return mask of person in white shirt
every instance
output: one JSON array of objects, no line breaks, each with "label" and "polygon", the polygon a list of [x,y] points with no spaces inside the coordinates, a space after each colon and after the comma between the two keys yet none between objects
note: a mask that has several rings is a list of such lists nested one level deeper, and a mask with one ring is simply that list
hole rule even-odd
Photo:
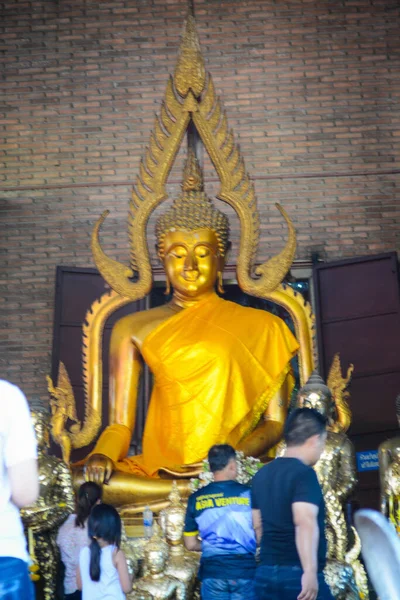
[{"label": "person in white shirt", "polygon": [[87,524],[89,516],[93,507],[101,501],[102,493],[102,487],[93,482],[87,482],[81,485],[77,493],[76,510],[76,514],[71,514],[61,526],[57,536],[57,543],[60,549],[62,562],[64,563],[65,569],[64,586],[65,600],[81,600],[81,592],[77,589],[76,574],[79,561],[79,557],[81,549],[89,545],[90,541],[88,534],[88,528]]},{"label": "person in white shirt", "polygon": [[37,500],[39,489],[37,466],[36,442],[27,401],[24,395],[20,389],[7,381],[0,380],[0,599],[15,600],[34,600],[33,586],[30,580],[28,566],[29,556],[27,551],[23,528],[19,513],[19,509],[29,505]]},{"label": "person in white shirt", "polygon": [[115,508],[107,504],[99,504],[93,508],[88,521],[88,531],[91,542],[89,547],[81,549],[77,574],[77,587],[82,590],[82,600],[125,600],[125,594],[132,590],[132,578],[129,574],[125,555],[119,548],[121,540],[121,519]]}]

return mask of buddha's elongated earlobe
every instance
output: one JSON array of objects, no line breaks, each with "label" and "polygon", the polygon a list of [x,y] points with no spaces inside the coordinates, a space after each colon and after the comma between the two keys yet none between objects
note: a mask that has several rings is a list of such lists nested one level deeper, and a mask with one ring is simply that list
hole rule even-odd
[{"label": "buddha's elongated earlobe", "polygon": [[217,276],[217,289],[220,294],[224,294],[225,292],[224,288],[223,287],[223,282],[222,271],[218,271]]},{"label": "buddha's elongated earlobe", "polygon": [[171,288],[170,281],[167,274],[166,275],[166,288],[164,293],[166,296],[170,295],[171,291]]}]

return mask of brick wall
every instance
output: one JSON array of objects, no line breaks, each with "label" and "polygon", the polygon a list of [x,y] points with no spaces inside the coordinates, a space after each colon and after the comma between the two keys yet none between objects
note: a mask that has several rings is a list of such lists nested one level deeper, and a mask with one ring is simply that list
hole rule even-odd
[{"label": "brick wall", "polygon": [[[167,74],[173,70],[186,4],[185,0],[35,0],[1,1],[1,61],[5,77],[1,83],[0,124],[2,135],[0,180],[1,194],[1,375],[21,385],[28,396],[46,397],[45,375],[50,369],[55,270],[56,265],[93,266],[88,243],[93,223],[105,207],[113,211],[104,228],[104,248],[116,259],[128,261],[126,220],[129,192],[167,81]],[[397,0],[196,0],[196,16],[204,57],[226,108],[230,126],[234,128],[250,173],[255,180],[263,227],[258,259],[263,260],[282,246],[285,230],[272,204],[278,200],[287,208],[298,230],[298,258],[309,258],[314,250],[327,260],[400,249],[400,161],[400,37],[400,7]],[[215,175],[206,160],[206,180],[210,194],[216,190]],[[233,220],[233,243],[237,248],[237,222]],[[173,181],[179,180],[179,163],[170,176]],[[171,194],[178,187],[171,183]]]}]

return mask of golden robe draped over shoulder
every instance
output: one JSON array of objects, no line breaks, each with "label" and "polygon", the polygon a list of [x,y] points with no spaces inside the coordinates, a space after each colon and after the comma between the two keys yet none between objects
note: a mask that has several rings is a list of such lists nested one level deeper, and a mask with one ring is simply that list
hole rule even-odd
[{"label": "golden robe draped over shoulder", "polygon": [[257,425],[271,398],[281,386],[290,368],[290,360],[298,349],[298,343],[284,322],[270,313],[223,300],[215,295],[192,307],[184,309],[157,327],[144,341],[142,348],[143,357],[154,375],[154,385],[145,426],[142,455],[127,458],[117,464],[117,469],[156,477],[160,468],[175,469],[203,460],[214,443],[228,443],[234,446]]}]

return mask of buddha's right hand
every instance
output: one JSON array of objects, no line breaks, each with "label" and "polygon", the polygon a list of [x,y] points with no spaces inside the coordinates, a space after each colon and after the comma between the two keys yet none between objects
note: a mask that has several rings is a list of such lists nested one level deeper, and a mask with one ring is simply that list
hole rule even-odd
[{"label": "buddha's right hand", "polygon": [[108,457],[102,454],[94,454],[89,457],[84,467],[84,473],[85,481],[91,481],[96,483],[100,485],[107,484],[110,478],[113,471],[113,461]]}]

